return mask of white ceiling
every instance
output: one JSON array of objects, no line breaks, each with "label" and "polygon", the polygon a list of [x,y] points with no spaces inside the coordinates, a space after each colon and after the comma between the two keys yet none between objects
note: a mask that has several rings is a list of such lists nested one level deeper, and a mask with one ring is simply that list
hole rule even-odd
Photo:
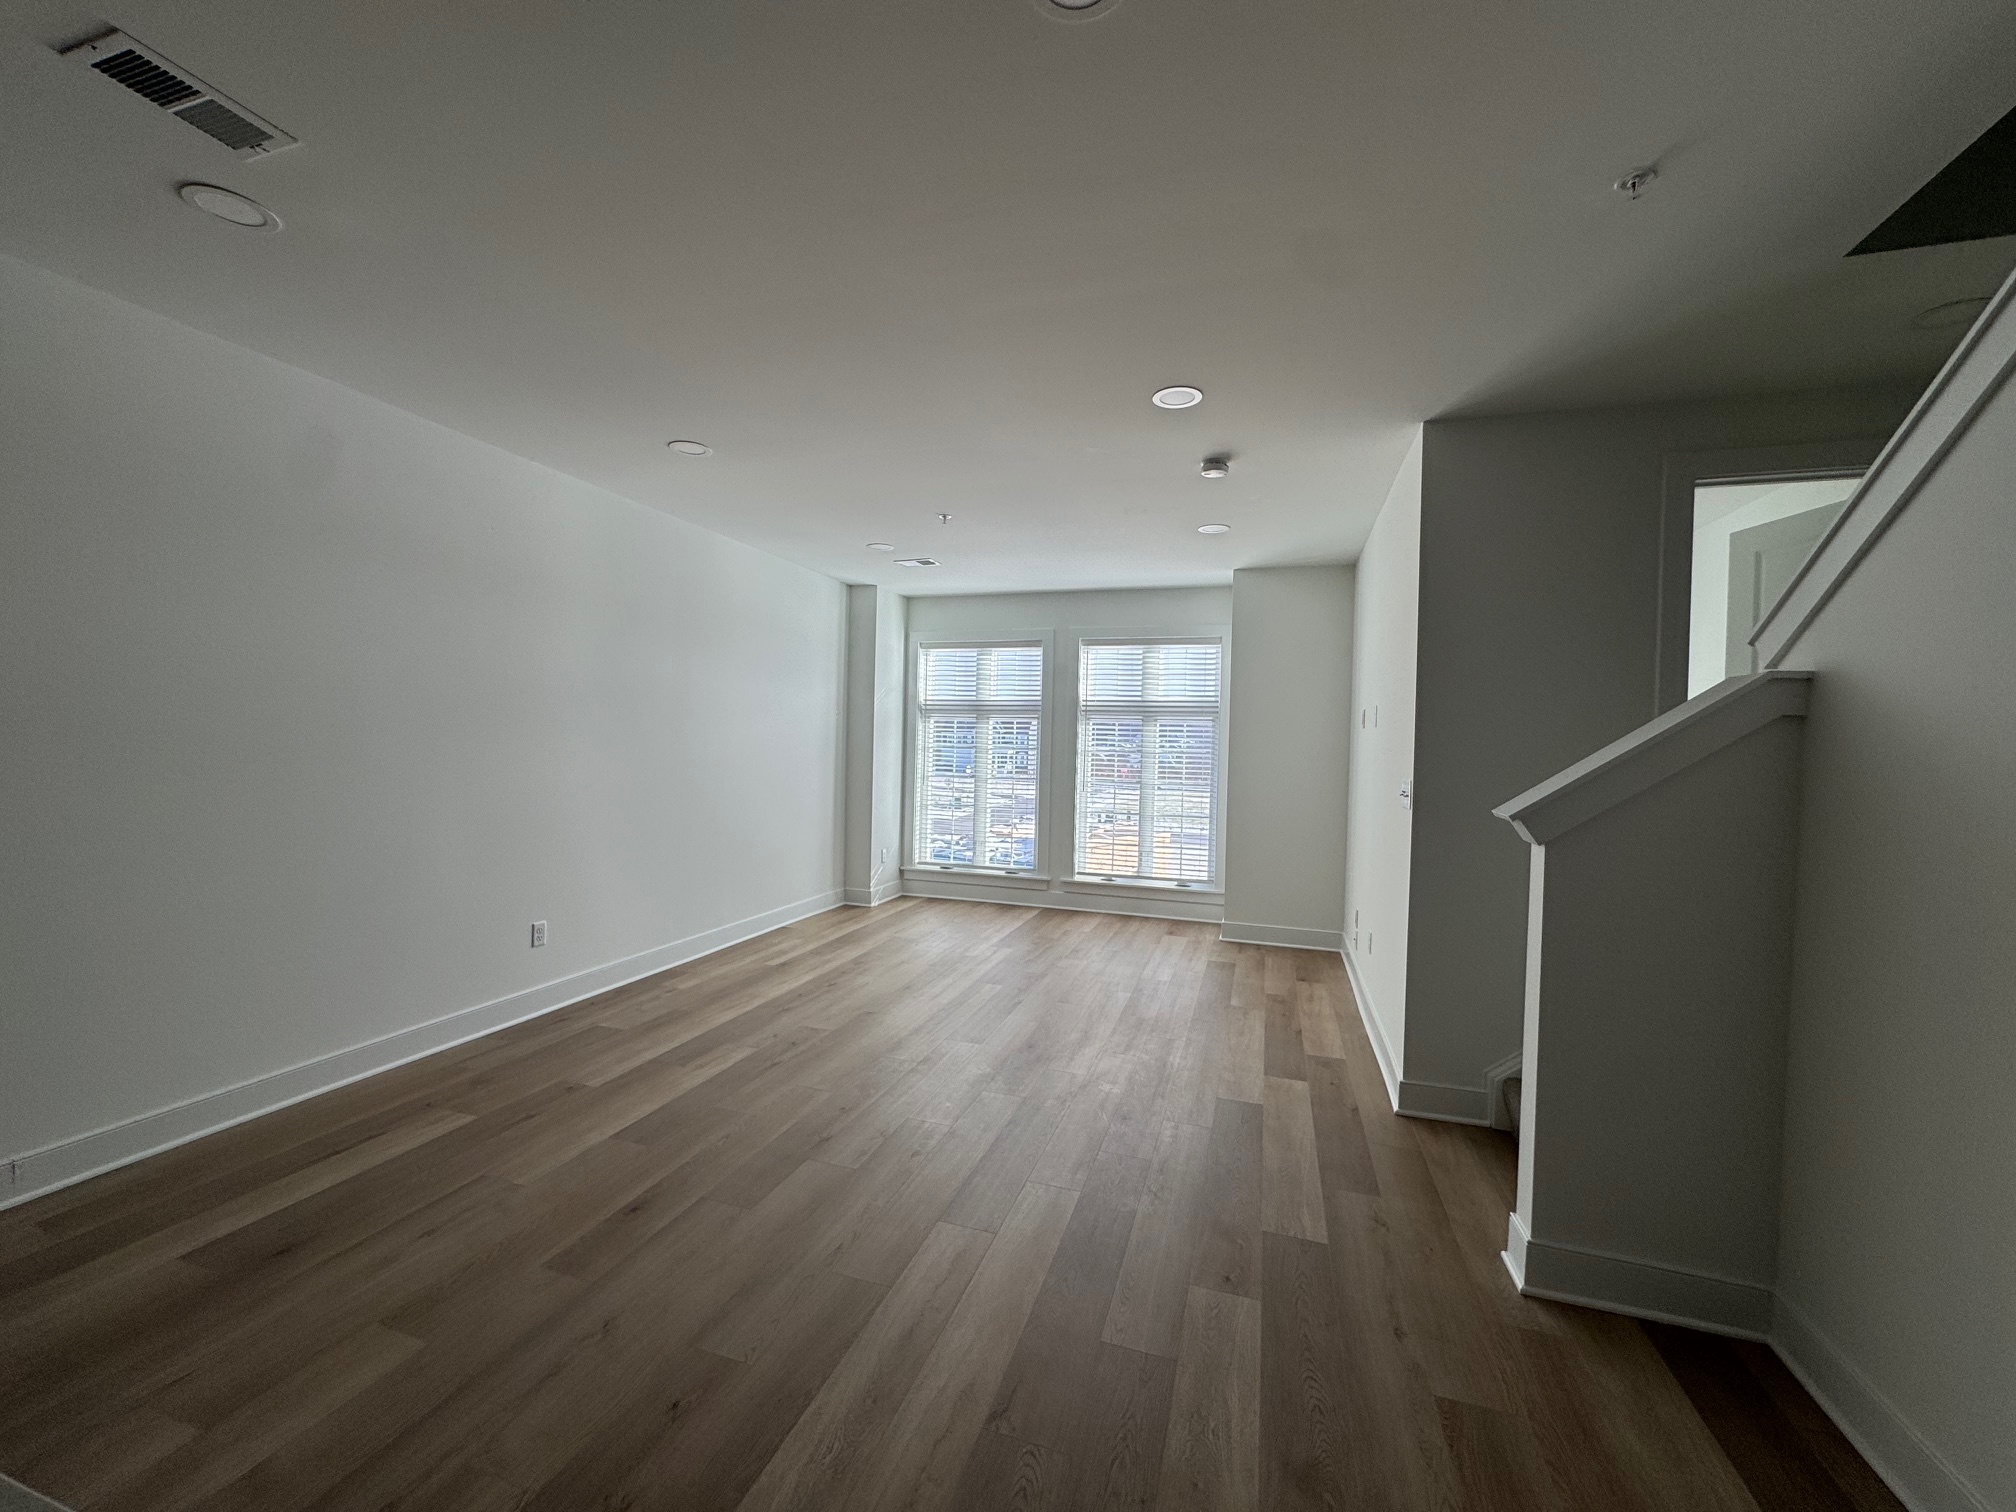
[{"label": "white ceiling", "polygon": [[[515,452],[843,578],[935,592],[1222,581],[1230,567],[1355,556],[1416,420],[1442,414],[1798,387],[1929,373],[1958,333],[1912,330],[1909,315],[1941,300],[1989,292],[2016,255],[2016,240],[1846,260],[1840,255],[2016,99],[2016,9],[2003,0],[1501,4],[1474,0],[1129,0],[1092,23],[1059,23],[1044,0],[571,0],[125,1],[110,15],[51,0],[17,0],[0,32],[0,247]],[[247,163],[48,49],[118,24],[303,139],[268,162]],[[283,235],[244,233],[188,209],[171,188],[192,178],[240,189],[286,217]],[[908,573],[862,548],[871,539],[943,558],[940,570]],[[1148,393],[1176,381],[1208,391],[1199,410],[1157,412]],[[1608,185],[1648,160],[1661,176],[1635,204]],[[1223,483],[1197,477],[1199,458],[1222,447],[1239,459]],[[717,448],[697,460],[664,449],[682,435]]]}]

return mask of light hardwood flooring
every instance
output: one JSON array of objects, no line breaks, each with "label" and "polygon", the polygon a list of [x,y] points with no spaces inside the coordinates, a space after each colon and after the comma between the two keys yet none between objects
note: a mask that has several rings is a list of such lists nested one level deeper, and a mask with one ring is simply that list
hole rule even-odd
[{"label": "light hardwood flooring", "polygon": [[1516,1296],[1499,1259],[1514,1173],[1506,1136],[1391,1116],[1338,960],[1322,954],[1221,943],[1206,925],[905,899],[873,911],[839,910],[0,1214],[0,1470],[82,1509],[177,1512],[811,1509],[1438,1509],[1581,1512],[1889,1512],[1897,1505],[1770,1355],[1751,1347]]}]

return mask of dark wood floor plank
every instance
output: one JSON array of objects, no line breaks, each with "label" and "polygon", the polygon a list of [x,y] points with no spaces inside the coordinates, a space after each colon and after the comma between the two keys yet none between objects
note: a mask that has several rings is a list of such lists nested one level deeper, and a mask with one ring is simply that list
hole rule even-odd
[{"label": "dark wood floor plank", "polygon": [[1855,1499],[1816,1454],[1801,1427],[1786,1415],[1730,1340],[1665,1324],[1647,1323],[1643,1328],[1760,1507],[1777,1512],[1860,1512]]},{"label": "dark wood floor plank", "polygon": [[1170,1415],[1156,1505],[1161,1512],[1238,1512],[1261,1505],[1261,1436],[1262,1303],[1197,1286],[1188,1292],[1175,1366]]},{"label": "dark wood floor plank", "polygon": [[1783,1423],[1793,1431],[1838,1486],[1855,1512],[1903,1512],[1902,1503],[1822,1410],[1771,1348],[1751,1341],[1730,1341],[1730,1347],[1766,1392]]},{"label": "dark wood floor plank", "polygon": [[1204,1186],[1210,1130],[1186,1122],[1165,1124],[1135,1217],[1126,1255],[1102,1335],[1109,1343],[1176,1358],[1204,1216]]},{"label": "dark wood floor plank", "polygon": [[1515,1168],[1507,1135],[1395,1117],[1338,956],[1231,943],[1191,922],[911,899],[820,915],[0,1214],[0,1468],[89,1512],[146,1506],[220,1512],[566,1512],[579,1508],[848,1512],[1000,1507],[1102,1509],[1385,1507],[1451,1512],[1896,1512],[1886,1490],[1769,1352],[1517,1296],[1499,1260]]},{"label": "dark wood floor plank", "polygon": [[1261,1221],[1264,1109],[1231,1099],[1216,1099],[1202,1174],[1200,1226],[1189,1283],[1258,1299],[1261,1295]]}]

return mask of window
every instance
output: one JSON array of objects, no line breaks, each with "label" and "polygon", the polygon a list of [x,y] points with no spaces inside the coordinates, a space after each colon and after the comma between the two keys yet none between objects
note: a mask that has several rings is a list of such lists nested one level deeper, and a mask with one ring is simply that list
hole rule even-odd
[{"label": "window", "polygon": [[918,718],[912,855],[916,865],[1031,870],[1036,868],[1043,661],[1042,644],[921,646],[917,663]]},{"label": "window", "polygon": [[1216,882],[1222,646],[1218,641],[1172,641],[1130,644],[1081,642],[1075,863],[1080,876],[1206,886]]}]

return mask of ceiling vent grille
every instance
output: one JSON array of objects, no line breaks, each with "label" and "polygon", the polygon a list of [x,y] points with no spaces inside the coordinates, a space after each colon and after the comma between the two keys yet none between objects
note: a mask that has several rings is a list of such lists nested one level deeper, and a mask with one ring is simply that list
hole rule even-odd
[{"label": "ceiling vent grille", "polygon": [[297,144],[297,139],[216,90],[129,35],[116,30],[63,51],[62,56],[78,62],[176,116],[244,158],[263,157]]}]

